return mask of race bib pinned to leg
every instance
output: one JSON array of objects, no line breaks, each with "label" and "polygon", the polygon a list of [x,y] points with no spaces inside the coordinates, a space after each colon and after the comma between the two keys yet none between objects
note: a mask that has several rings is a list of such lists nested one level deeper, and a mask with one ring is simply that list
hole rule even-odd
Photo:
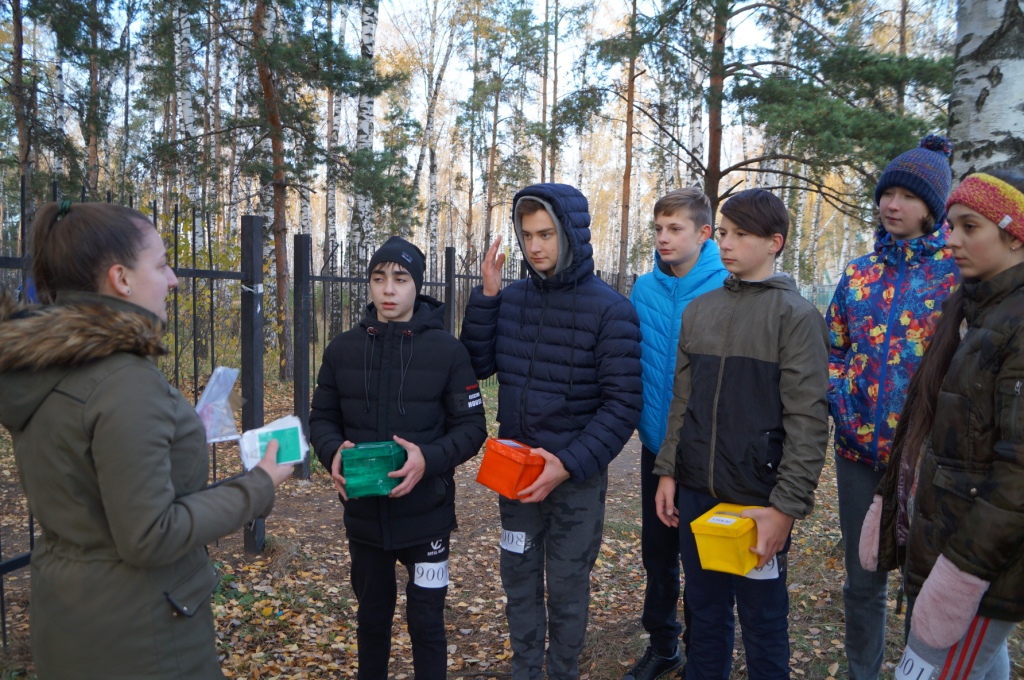
[{"label": "race bib pinned to leg", "polygon": [[908,645],[905,649],[903,656],[895,671],[895,676],[896,680],[927,680],[932,677],[935,671],[935,667],[927,662],[922,658]]},{"label": "race bib pinned to leg", "polygon": [[502,535],[500,543],[501,548],[510,552],[521,554],[525,553],[527,542],[526,533],[502,529]]},{"label": "race bib pinned to leg", "polygon": [[414,584],[424,588],[441,588],[449,586],[449,560],[444,560],[443,562],[435,563],[416,563],[414,566]]}]

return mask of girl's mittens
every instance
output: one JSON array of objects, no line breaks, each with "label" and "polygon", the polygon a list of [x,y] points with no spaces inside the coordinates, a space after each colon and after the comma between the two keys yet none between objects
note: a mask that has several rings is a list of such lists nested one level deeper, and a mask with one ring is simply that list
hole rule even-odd
[{"label": "girl's mittens", "polygon": [[864,519],[859,542],[859,558],[862,568],[868,571],[876,571],[878,567],[879,539],[882,510],[882,496],[875,494]]},{"label": "girl's mittens", "polygon": [[911,622],[911,633],[925,644],[934,649],[944,649],[953,645],[963,637],[976,614],[983,595],[990,586],[989,582],[962,571],[943,555],[940,555],[925,582],[914,606]]}]

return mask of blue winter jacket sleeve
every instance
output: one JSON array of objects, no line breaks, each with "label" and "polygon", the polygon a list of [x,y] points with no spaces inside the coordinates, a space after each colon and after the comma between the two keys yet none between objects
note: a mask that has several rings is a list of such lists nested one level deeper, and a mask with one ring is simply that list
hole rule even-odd
[{"label": "blue winter jacket sleeve", "polygon": [[482,286],[476,286],[472,291],[466,307],[460,338],[469,353],[471,364],[478,380],[484,380],[496,373],[496,347],[498,319],[501,302],[501,291],[495,296],[484,295]]}]

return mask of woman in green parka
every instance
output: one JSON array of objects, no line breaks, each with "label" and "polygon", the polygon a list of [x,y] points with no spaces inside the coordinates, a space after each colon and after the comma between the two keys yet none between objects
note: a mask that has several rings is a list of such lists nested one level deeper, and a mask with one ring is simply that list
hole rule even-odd
[{"label": "woman in green parka", "polygon": [[32,272],[42,305],[17,308],[9,297],[0,297],[0,422],[12,435],[20,479],[41,532],[31,556],[31,648],[39,680],[99,679],[199,679],[223,677],[216,654],[210,596],[218,580],[204,546],[271,511],[275,488],[292,470],[274,461],[275,446],[252,472],[213,488],[207,488],[209,462],[204,428],[190,403],[164,379],[152,358],[167,351],[161,345],[167,293],[178,284],[157,230],[141,213],[115,205],[61,203],[42,206],[32,227]]}]

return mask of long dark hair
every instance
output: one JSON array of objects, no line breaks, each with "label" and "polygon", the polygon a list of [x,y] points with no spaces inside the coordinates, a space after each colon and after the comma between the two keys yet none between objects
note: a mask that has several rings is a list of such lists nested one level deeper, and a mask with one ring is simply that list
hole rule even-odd
[{"label": "long dark hair", "polygon": [[[963,287],[959,286],[944,303],[942,314],[937,324],[921,363],[911,380],[902,412],[894,436],[892,452],[902,450],[901,456],[914,468],[924,440],[930,433],[934,423],[935,407],[941,386],[960,342],[960,327],[964,320],[964,296]],[[1014,172],[997,170],[986,173],[1002,180],[1024,193],[1024,176]],[[1001,236],[1008,241],[1012,236],[1002,231]]]}]

